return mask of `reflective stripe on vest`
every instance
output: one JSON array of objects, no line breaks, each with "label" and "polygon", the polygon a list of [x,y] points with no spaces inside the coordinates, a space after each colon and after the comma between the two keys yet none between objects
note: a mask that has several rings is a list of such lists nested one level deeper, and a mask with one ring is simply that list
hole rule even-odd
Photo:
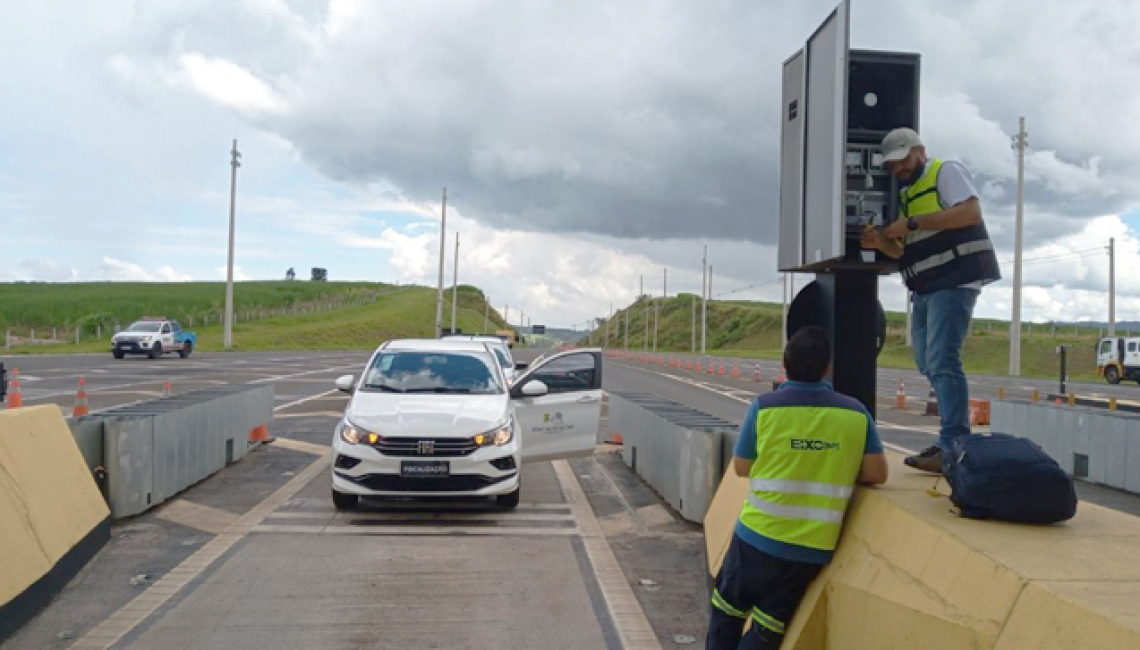
[{"label": "reflective stripe on vest", "polygon": [[[1001,278],[992,242],[982,222],[974,225],[950,230],[918,230],[907,234],[900,267],[908,288],[918,293],[925,293],[979,281],[991,282]],[[900,191],[900,218],[906,219],[939,212],[947,208],[939,195],[937,184],[943,161],[930,158],[919,180]]]},{"label": "reflective stripe on vest", "polygon": [[750,471],[750,493],[741,511],[740,522],[755,533],[775,541],[822,550],[833,550],[838,541],[843,519],[862,460],[869,418],[864,411],[840,406],[778,406],[761,408],[757,415],[757,455]]},{"label": "reflective stripe on vest", "polygon": [[904,275],[908,277],[914,277],[927,270],[949,263],[959,257],[975,253],[994,250],[993,243],[989,239],[974,241],[959,245],[952,250],[936,254],[919,261],[912,265],[903,269]]}]

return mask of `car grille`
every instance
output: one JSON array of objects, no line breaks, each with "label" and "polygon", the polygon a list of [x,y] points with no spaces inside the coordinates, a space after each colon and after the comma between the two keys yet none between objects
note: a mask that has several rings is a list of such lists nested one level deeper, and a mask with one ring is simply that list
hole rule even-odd
[{"label": "car grille", "polygon": [[341,478],[371,490],[395,492],[441,492],[474,491],[512,478],[515,473],[499,477],[490,477],[482,475],[456,475],[444,477],[416,478],[404,478],[397,474],[369,474],[361,476],[349,476],[338,472]]},{"label": "car grille", "polygon": [[[384,455],[400,457],[458,457],[470,455],[478,448],[470,438],[451,439],[445,438],[394,438],[383,438],[372,447]],[[425,450],[430,447],[430,452]]]}]

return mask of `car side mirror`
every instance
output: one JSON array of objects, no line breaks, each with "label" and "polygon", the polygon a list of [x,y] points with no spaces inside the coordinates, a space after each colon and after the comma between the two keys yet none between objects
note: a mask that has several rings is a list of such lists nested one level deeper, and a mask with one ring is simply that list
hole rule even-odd
[{"label": "car side mirror", "polygon": [[515,364],[515,370],[518,371],[522,371],[526,370],[529,366],[529,364],[527,363],[519,362]]},{"label": "car side mirror", "polygon": [[549,388],[545,383],[539,380],[531,380],[522,386],[521,391],[522,395],[528,397],[537,397],[545,395],[549,393]]},{"label": "car side mirror", "polygon": [[335,380],[335,385],[340,391],[351,394],[354,388],[355,378],[353,375],[343,375]]}]

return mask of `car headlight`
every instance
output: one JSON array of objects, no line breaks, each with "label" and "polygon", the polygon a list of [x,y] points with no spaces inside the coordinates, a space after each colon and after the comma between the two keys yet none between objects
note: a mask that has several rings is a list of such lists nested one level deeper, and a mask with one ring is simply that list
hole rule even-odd
[{"label": "car headlight", "polygon": [[375,444],[381,440],[381,436],[352,423],[345,419],[339,425],[339,435],[342,440],[351,444]]},{"label": "car headlight", "polygon": [[479,447],[492,446],[504,446],[511,442],[513,435],[513,422],[510,420],[497,427],[486,432],[478,434],[473,438],[474,443]]}]

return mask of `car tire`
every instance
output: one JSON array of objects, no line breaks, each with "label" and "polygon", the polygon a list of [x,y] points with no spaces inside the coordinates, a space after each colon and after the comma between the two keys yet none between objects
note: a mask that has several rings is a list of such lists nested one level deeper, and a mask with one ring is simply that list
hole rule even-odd
[{"label": "car tire", "polygon": [[155,343],[150,351],[148,356],[152,359],[156,359],[163,355],[163,351],[161,343]]},{"label": "car tire", "polygon": [[193,350],[193,345],[189,342],[185,342],[183,345],[183,349],[179,351],[179,356],[184,359],[190,356]]},{"label": "car tire", "polygon": [[497,506],[508,509],[514,509],[519,505],[520,499],[521,487],[517,487],[515,490],[509,493],[496,496]]},{"label": "car tire", "polygon": [[331,493],[334,506],[338,511],[348,510],[354,508],[359,503],[359,495],[343,493],[336,491],[334,488]]},{"label": "car tire", "polygon": [[1104,377],[1108,383],[1114,385],[1119,384],[1120,380],[1119,372],[1115,366],[1107,366],[1104,370]]},{"label": "car tire", "polygon": [[117,360],[121,360],[125,357],[125,353],[120,351],[113,351],[113,358]]}]

